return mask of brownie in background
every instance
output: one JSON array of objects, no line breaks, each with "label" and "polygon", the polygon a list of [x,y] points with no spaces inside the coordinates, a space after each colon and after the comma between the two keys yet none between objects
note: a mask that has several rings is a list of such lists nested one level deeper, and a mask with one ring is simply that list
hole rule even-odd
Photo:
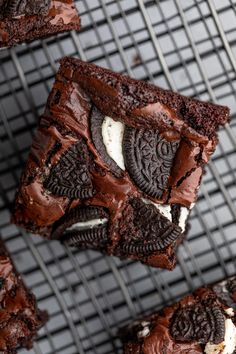
[{"label": "brownie in background", "polygon": [[9,47],[23,42],[27,42],[41,38],[47,37],[54,34],[74,30],[80,30],[80,19],[73,0],[0,0],[0,48]]},{"label": "brownie in background", "polygon": [[2,241],[0,241],[0,353],[7,354],[15,354],[18,347],[24,347],[28,349],[32,347],[33,341],[36,336],[39,329],[44,325],[48,318],[47,312],[38,310],[35,297],[31,291],[26,287],[20,275],[18,274]]},{"label": "brownie in background", "polygon": [[187,296],[177,303],[149,316],[127,327],[121,331],[121,335],[124,342],[124,354],[196,354],[200,353],[211,354],[234,354],[236,350],[236,276],[235,276],[211,286],[198,289],[191,295]]}]

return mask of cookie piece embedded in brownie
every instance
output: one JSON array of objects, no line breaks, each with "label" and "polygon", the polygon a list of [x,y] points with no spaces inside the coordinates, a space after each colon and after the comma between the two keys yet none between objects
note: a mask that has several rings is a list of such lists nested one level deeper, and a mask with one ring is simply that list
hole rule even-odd
[{"label": "cookie piece embedded in brownie", "polygon": [[74,58],[64,58],[62,62],[44,112],[39,124],[16,198],[12,218],[13,222],[50,239],[57,239],[80,248],[91,248],[99,250],[110,255],[137,260],[152,266],[173,269],[176,262],[175,251],[187,231],[186,226],[191,209],[196,201],[203,170],[215,148],[217,143],[217,129],[229,120],[229,108],[198,101],[110,71]]},{"label": "cookie piece embedded in brownie", "polygon": [[124,354],[139,354],[143,353],[148,354],[195,354],[199,353],[212,354],[231,354],[235,353],[236,347],[236,303],[233,299],[233,293],[230,286],[231,282],[236,280],[236,276],[208,287],[201,288],[197,290],[191,295],[187,296],[177,303],[142,319],[121,330],[120,334],[124,343]]},{"label": "cookie piece embedded in brownie", "polygon": [[34,339],[37,334],[37,331],[44,325],[48,318],[48,316],[46,312],[38,310],[35,297],[31,291],[25,286],[21,277],[17,272],[1,240],[0,242],[0,352],[6,354],[12,354],[16,353],[16,349],[20,346],[31,348]]},{"label": "cookie piece embedded in brownie", "polygon": [[73,0],[56,0],[58,1],[50,0],[0,0],[0,48],[9,47],[23,42],[27,42],[41,38],[47,37],[54,34],[74,30],[80,30],[80,19]]}]

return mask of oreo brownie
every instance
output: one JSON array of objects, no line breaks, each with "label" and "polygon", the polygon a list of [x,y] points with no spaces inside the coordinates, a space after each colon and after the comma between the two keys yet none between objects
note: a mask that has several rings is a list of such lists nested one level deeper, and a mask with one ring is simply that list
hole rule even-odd
[{"label": "oreo brownie", "polygon": [[45,37],[58,33],[73,30],[79,30],[80,26],[80,20],[73,0],[0,0],[0,48],[12,46],[22,42],[26,42]]},{"label": "oreo brownie", "polygon": [[21,278],[17,273],[11,260],[2,242],[0,240],[0,352],[4,354],[12,354],[16,353],[16,349],[20,346],[26,347],[28,349],[32,347],[32,342],[38,331],[45,323],[47,320],[47,313],[38,310],[35,297],[29,289],[27,289]]},{"label": "oreo brownie", "polygon": [[82,248],[98,249],[110,255],[138,260],[152,266],[172,269],[176,264],[175,250],[184,237],[189,213],[197,197],[197,193],[205,165],[217,145],[217,131],[220,125],[224,125],[229,119],[229,112],[228,108],[208,103],[204,103],[107,70],[74,58],[63,59],[44,113],[40,121],[16,198],[12,221],[32,232],[40,234],[50,239],[58,239],[68,244]]},{"label": "oreo brownie", "polygon": [[236,276],[209,287],[200,288],[191,295],[187,296],[176,304],[145,318],[122,330],[121,335],[124,342],[124,354],[175,354],[179,353],[194,354],[200,353],[213,354],[232,354],[236,352],[236,300],[235,296],[236,292]]}]

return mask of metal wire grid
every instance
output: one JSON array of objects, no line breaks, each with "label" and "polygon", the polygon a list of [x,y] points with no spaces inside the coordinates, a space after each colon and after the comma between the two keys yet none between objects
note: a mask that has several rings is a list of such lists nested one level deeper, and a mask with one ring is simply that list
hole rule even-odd
[{"label": "metal wire grid", "polygon": [[[0,52],[0,116],[1,120],[0,179],[0,221],[1,233],[27,283],[35,291],[41,308],[47,308],[52,318],[42,331],[30,354],[122,353],[121,344],[117,336],[117,329],[140,314],[162,306],[205,283],[216,280],[236,272],[236,137],[236,110],[235,105],[236,89],[236,1],[230,0],[187,1],[175,0],[156,1],[146,0],[95,0],[77,2],[82,19],[83,27],[79,34],[73,32]],[[65,55],[72,55],[138,78],[151,81],[160,86],[177,90],[184,94],[229,105],[232,113],[232,123],[220,132],[220,144],[204,177],[199,200],[191,216],[192,227],[188,238],[180,248],[177,268],[172,272],[149,268],[137,263],[104,256],[92,251],[80,252],[63,248],[60,244],[46,242],[38,237],[28,235],[9,223],[9,210],[24,162],[27,156],[36,122],[44,106],[58,66],[58,60]]]}]

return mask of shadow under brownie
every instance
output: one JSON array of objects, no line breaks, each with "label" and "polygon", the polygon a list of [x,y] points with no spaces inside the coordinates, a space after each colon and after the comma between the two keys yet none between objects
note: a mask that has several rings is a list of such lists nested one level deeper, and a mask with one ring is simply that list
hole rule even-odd
[{"label": "shadow under brownie", "polygon": [[28,348],[32,348],[33,340],[37,334],[37,331],[44,325],[48,318],[47,312],[38,310],[35,297],[31,291],[27,289],[20,276],[15,269],[13,264],[1,240],[0,241],[0,352],[4,354],[15,354],[18,347],[21,346]]},{"label": "shadow under brownie", "polygon": [[204,169],[217,144],[217,129],[229,120],[229,108],[208,103],[204,103],[107,70],[74,58],[64,58],[62,62],[44,112],[35,135],[31,150],[16,197],[12,218],[13,222],[49,239],[58,239],[68,244],[82,248],[91,248],[122,258],[131,258],[152,266],[173,269],[176,262],[175,250],[185,236],[187,222],[190,211],[196,201],[199,187]]},{"label": "shadow under brownie", "polygon": [[47,37],[54,34],[74,30],[80,30],[80,19],[73,0],[0,0],[0,48],[5,47],[9,47],[23,42],[27,42],[41,38]]}]

